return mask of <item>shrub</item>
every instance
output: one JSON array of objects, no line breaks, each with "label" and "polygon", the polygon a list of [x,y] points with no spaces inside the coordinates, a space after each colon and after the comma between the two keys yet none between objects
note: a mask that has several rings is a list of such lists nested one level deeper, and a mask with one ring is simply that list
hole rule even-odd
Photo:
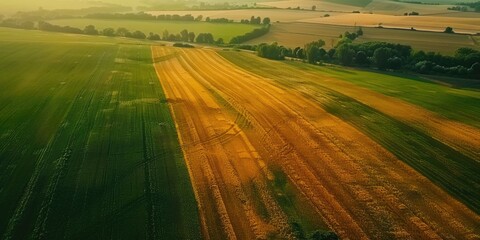
[{"label": "shrub", "polygon": [[194,48],[194,46],[189,44],[183,43],[174,43],[173,45],[174,47],[189,48]]}]

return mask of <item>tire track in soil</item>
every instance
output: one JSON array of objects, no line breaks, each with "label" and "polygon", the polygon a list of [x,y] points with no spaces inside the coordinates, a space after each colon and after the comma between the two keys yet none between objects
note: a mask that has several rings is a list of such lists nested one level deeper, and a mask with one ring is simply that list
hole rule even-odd
[{"label": "tire track in soil", "polygon": [[[227,100],[252,123],[253,129],[244,131],[248,138],[259,152],[261,156],[269,162],[280,164],[291,180],[332,228],[343,238],[417,238],[432,239],[456,237],[469,239],[478,236],[479,217],[457,201],[356,129],[326,112],[316,104],[302,96],[291,91],[274,86],[271,81],[240,69],[227,61],[211,50],[195,50],[183,50],[179,57],[191,66],[190,71],[194,71],[204,80],[214,87],[223,98]],[[189,81],[203,81],[197,76]],[[274,125],[282,121],[284,125]]]},{"label": "tire track in soil", "polygon": [[[223,238],[234,239],[249,239],[256,238],[265,239],[269,233],[274,232],[285,237],[289,236],[289,230],[286,216],[281,212],[279,207],[267,189],[258,154],[236,123],[239,119],[238,115],[228,115],[202,85],[195,81],[193,75],[185,69],[183,60],[177,58],[156,63],[157,72],[171,106],[172,112],[176,122],[182,146],[191,175],[199,206],[205,237],[213,239]],[[251,191],[248,186],[253,180],[254,185],[261,193],[259,197],[263,202],[269,212],[270,218],[266,219],[261,218],[254,206]],[[166,49],[153,49],[155,59],[159,59],[159,55],[166,54]],[[219,230],[214,226],[223,226]]]},{"label": "tire track in soil", "polygon": [[[6,239],[11,239],[17,230],[17,224],[22,220],[24,212],[29,206],[31,197],[37,187],[37,183],[43,170],[48,163],[45,162],[45,156],[51,153],[51,146],[55,144],[61,134],[66,130],[60,128],[50,139],[46,147],[42,150],[37,162],[34,170],[19,204],[9,222],[8,227],[3,236]],[[57,158],[56,171],[53,177],[51,178],[47,188],[47,194],[44,198],[34,229],[33,237],[41,239],[44,233],[48,216],[50,209],[50,205],[54,197],[56,188],[60,179],[64,174],[66,168],[72,151],[70,146],[74,136],[71,135],[68,142],[61,157]],[[95,76],[95,74],[98,70],[101,62],[105,57],[106,53],[104,52],[97,62],[94,69],[91,72],[91,76]],[[85,89],[76,95],[75,99],[77,100],[85,94]],[[62,119],[65,121],[71,113],[70,111],[66,111]],[[74,100],[68,109],[72,109],[75,104],[78,102]],[[91,77],[87,84],[99,79]],[[87,110],[91,103],[91,101],[84,107],[83,111]],[[77,130],[80,120],[78,120],[73,130]]]}]

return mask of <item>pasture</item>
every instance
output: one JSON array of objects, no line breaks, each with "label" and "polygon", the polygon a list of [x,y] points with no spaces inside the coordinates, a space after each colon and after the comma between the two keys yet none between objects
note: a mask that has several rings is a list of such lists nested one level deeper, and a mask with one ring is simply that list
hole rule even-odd
[{"label": "pasture", "polygon": [[197,239],[201,236],[196,202],[168,106],[152,65],[150,47],[139,41],[115,40],[105,38],[15,30],[0,28],[0,67],[2,71],[0,78],[0,180],[0,239],[60,239],[64,238],[77,239],[95,238],[100,239],[171,238]]},{"label": "pasture", "polygon": [[93,19],[88,19],[82,18],[80,19],[62,19],[49,21],[50,23],[62,26],[67,26],[76,27],[82,29],[88,25],[94,25],[97,29],[102,30],[105,28],[111,27],[115,29],[122,27],[129,29],[130,31],[134,31],[138,30],[143,32],[148,35],[151,32],[161,35],[166,30],[174,34],[180,33],[182,30],[186,29],[198,35],[200,33],[212,33],[215,39],[223,38],[226,43],[232,38],[252,31],[261,26],[257,25],[234,23],[216,23],[181,21],[151,21],[129,20],[115,20]]},{"label": "pasture", "polygon": [[[415,50],[420,50],[438,52],[446,54],[453,54],[459,47],[479,48],[479,45],[474,42],[470,36],[466,35],[460,35],[430,32],[413,31],[381,28],[363,28],[364,35],[354,41],[356,42],[382,41],[410,45]],[[292,47],[303,46],[307,43],[321,39],[326,42],[325,48],[331,48],[341,39],[338,37],[346,31],[355,32],[357,28],[350,26],[341,26],[324,24],[308,23],[276,23],[271,26],[270,32],[263,36],[247,42],[251,44],[257,44],[267,42],[277,42],[281,45]]]}]

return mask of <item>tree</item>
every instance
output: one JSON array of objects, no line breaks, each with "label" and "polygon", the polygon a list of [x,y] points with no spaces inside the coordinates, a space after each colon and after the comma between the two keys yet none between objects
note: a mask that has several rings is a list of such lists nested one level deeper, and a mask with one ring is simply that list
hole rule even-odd
[{"label": "tree", "polygon": [[214,43],[219,44],[224,44],[224,42],[223,38],[218,38],[216,42]]},{"label": "tree", "polygon": [[334,48],[332,48],[328,50],[327,55],[330,56],[328,57],[332,59],[336,54],[336,49]]},{"label": "tree", "polygon": [[305,58],[304,49],[300,48],[295,52],[294,53],[296,57],[296,58],[303,59]]},{"label": "tree", "polygon": [[116,31],[116,35],[118,36],[125,37],[128,35],[129,31],[128,29],[121,27],[122,28],[118,28]]},{"label": "tree", "polygon": [[168,30],[164,30],[164,32],[162,34],[162,40],[166,40],[165,41],[169,40],[170,35]]},{"label": "tree", "polygon": [[189,34],[188,30],[185,29],[180,32],[181,37],[181,41],[186,42],[188,42],[189,38]]},{"label": "tree", "polygon": [[358,37],[359,36],[363,36],[364,33],[362,27],[359,27],[359,28],[356,33]]},{"label": "tree", "polygon": [[213,35],[210,33],[201,33],[197,35],[195,42],[200,43],[207,43],[211,44],[215,42],[214,39]]},{"label": "tree", "polygon": [[98,35],[98,31],[95,27],[94,25],[89,25],[84,28],[84,33],[88,35]]},{"label": "tree", "polygon": [[131,37],[133,38],[140,39],[145,39],[146,37],[146,36],[143,32],[139,31],[134,31],[136,32],[133,32]]},{"label": "tree", "polygon": [[315,11],[316,9],[316,5],[313,5],[311,9],[313,10],[311,11]]},{"label": "tree", "polygon": [[159,35],[157,34],[153,34],[155,33],[150,32],[148,37],[146,37],[150,40],[161,40]]},{"label": "tree", "polygon": [[470,66],[475,63],[478,62],[480,62],[480,52],[476,52],[478,53],[473,53],[469,54],[463,58],[464,66]]},{"label": "tree", "polygon": [[189,32],[188,34],[189,42],[194,42],[195,40],[195,33],[193,32]]},{"label": "tree", "polygon": [[210,22],[210,17],[206,17],[205,21],[208,22]]},{"label": "tree", "polygon": [[477,53],[480,52],[471,48],[463,47],[462,48],[458,48],[455,53],[455,57],[458,58],[462,58],[468,56],[468,55],[473,53]]},{"label": "tree", "polygon": [[305,52],[306,58],[308,63],[313,64],[320,60],[319,57],[319,48],[316,46],[308,44],[305,48]]},{"label": "tree", "polygon": [[345,37],[353,41],[354,40],[357,38],[357,33],[351,33],[347,31],[344,33],[344,35]]},{"label": "tree", "polygon": [[267,44],[260,44],[257,48],[257,54],[258,56],[270,59],[277,60],[283,60],[284,58],[283,51],[284,53],[284,47],[280,46],[275,42],[269,45]]},{"label": "tree", "polygon": [[105,28],[102,32],[102,33],[104,36],[108,36],[110,37],[115,36],[115,30],[112,28]]},{"label": "tree", "polygon": [[376,66],[380,69],[386,69],[388,66],[388,59],[392,57],[392,52],[390,48],[382,47],[383,48],[379,48],[374,51],[373,56]]},{"label": "tree", "polygon": [[195,21],[202,21],[203,17],[203,15],[198,15],[195,19]]},{"label": "tree", "polygon": [[446,30],[445,28],[444,33],[454,33],[453,28],[451,27],[446,27]]},{"label": "tree", "polygon": [[253,39],[261,36],[269,32],[270,27],[269,26],[271,25],[266,25],[265,27],[259,28],[254,29],[252,32],[248,32],[243,35],[234,37],[230,40],[230,44],[237,44]]},{"label": "tree", "polygon": [[263,19],[263,24],[266,25],[270,24],[271,21],[269,17],[267,17]]},{"label": "tree", "polygon": [[364,65],[368,64],[368,59],[367,54],[363,51],[358,51],[355,58],[356,63],[360,65]]},{"label": "tree", "polygon": [[428,73],[433,69],[434,65],[435,64],[429,61],[422,61],[417,63],[416,63],[414,67],[414,70],[421,73]]},{"label": "tree", "polygon": [[477,74],[475,75],[480,75],[480,63],[478,62],[477,62],[473,64],[470,69],[471,69],[472,73]]},{"label": "tree", "polygon": [[321,56],[322,58],[324,54],[325,56],[325,52],[322,48],[323,51],[320,51],[321,47],[325,45],[325,42],[322,40],[317,40],[319,41],[312,42],[305,45],[304,50],[305,48],[305,53],[308,63],[314,64],[315,63],[321,60]]},{"label": "tree", "polygon": [[387,61],[387,67],[390,69],[400,69],[402,65],[402,60],[398,57],[395,56],[390,58]]},{"label": "tree", "polygon": [[345,44],[343,44],[337,47],[335,55],[336,55],[338,60],[339,60],[340,64],[348,66],[349,65],[353,62],[353,59],[355,55],[355,52],[352,47],[351,44],[347,43]]}]

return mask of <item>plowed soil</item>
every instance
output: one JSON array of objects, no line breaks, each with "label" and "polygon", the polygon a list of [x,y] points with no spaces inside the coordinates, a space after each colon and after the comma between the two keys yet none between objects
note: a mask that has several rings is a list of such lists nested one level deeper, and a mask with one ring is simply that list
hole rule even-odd
[{"label": "plowed soil", "polygon": [[[156,70],[171,107],[198,201],[204,234],[207,239],[216,239],[220,238],[239,239],[263,238],[275,234],[285,237],[291,237],[286,215],[282,211],[265,182],[272,176],[265,166],[280,166],[292,183],[307,201],[314,213],[342,238],[359,239],[437,239],[444,238],[473,239],[479,237],[480,217],[357,129],[327,112],[316,102],[295,91],[279,86],[272,80],[253,74],[230,63],[213,50],[195,49],[177,49],[165,47],[152,47]],[[267,218],[258,212],[254,203],[260,200],[269,212]]]}]

